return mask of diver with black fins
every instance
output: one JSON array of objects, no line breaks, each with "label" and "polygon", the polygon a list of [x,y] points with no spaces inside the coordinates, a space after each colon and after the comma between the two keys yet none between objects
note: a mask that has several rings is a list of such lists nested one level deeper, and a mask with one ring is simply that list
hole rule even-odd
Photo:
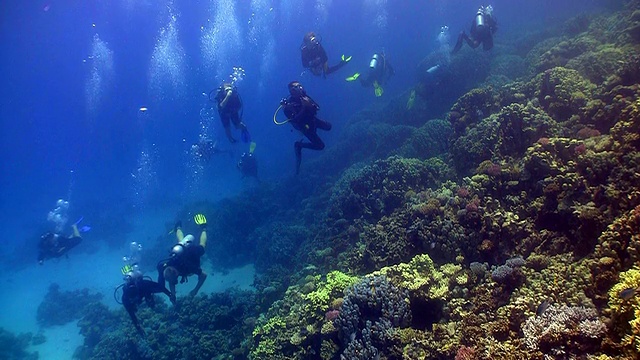
[{"label": "diver with black fins", "polygon": [[321,43],[321,41],[314,32],[309,32],[303,36],[303,41],[300,47],[302,64],[305,69],[309,69],[315,76],[323,76],[323,78],[339,69],[348,63],[353,58],[350,56],[346,56],[343,54],[339,63],[330,67],[328,64],[328,57]]},{"label": "diver with black fins", "polygon": [[360,78],[361,85],[364,87],[369,87],[373,86],[375,95],[378,97],[382,95],[384,91],[382,87],[395,73],[393,68],[388,61],[384,52],[383,52],[373,54],[373,55],[369,63],[368,73],[366,77],[362,76],[358,71],[351,76],[346,78],[346,81],[354,81]]},{"label": "diver with black fins", "polygon": [[215,90],[209,94],[209,99],[217,103],[217,109],[227,137],[232,144],[238,141],[231,134],[230,124],[233,123],[234,127],[241,130],[241,140],[246,143],[250,142],[251,138],[246,125],[242,121],[243,102],[236,87],[231,83],[225,82],[218,88],[213,100],[211,96]]},{"label": "diver with black fins", "polygon": [[[288,84],[290,96],[280,101],[280,105],[274,114],[274,122],[278,125],[289,123],[297,130],[301,132],[310,142],[304,142],[302,139],[294,143],[294,148],[296,159],[296,176],[299,172],[301,163],[301,153],[303,148],[314,150],[323,150],[325,145],[321,138],[317,135],[317,129],[321,129],[327,131],[331,130],[332,126],[329,122],[319,119],[316,115],[320,108],[318,104],[311,98],[307,94],[301,83],[297,81],[293,81]],[[280,123],[276,119],[276,115],[281,108],[288,119]]]},{"label": "diver with black fins", "polygon": [[240,160],[237,165],[237,167],[240,171],[243,178],[249,177],[253,177],[258,179],[258,171],[256,158],[253,154],[256,146],[256,142],[251,142],[249,152],[243,153]]},{"label": "diver with black fins", "polygon": [[[176,301],[175,297],[164,285],[143,277],[142,272],[138,269],[138,265],[125,265],[121,270],[125,282],[114,291],[114,297],[116,301],[122,304],[129,315],[135,328],[140,335],[145,336],[144,330],[141,326],[136,314],[139,305],[145,300],[148,306],[152,308],[156,305],[153,295],[157,293],[163,293],[168,296],[172,304],[175,305]],[[123,291],[120,302],[118,300],[116,294],[121,287]]]},{"label": "diver with black fins", "polygon": [[456,53],[461,49],[464,40],[472,48],[477,48],[481,43],[483,46],[483,50],[487,51],[493,48],[493,36],[497,30],[497,23],[493,15],[493,7],[489,5],[485,7],[481,6],[477,12],[472,23],[469,35],[462,31],[459,36],[456,44],[452,51],[452,55]]}]

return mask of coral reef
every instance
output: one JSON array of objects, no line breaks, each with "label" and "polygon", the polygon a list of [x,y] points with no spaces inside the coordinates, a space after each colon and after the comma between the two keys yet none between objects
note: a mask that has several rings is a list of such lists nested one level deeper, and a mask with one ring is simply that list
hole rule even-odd
[{"label": "coral reef", "polygon": [[[547,359],[552,358],[631,359],[640,357],[640,301],[636,293],[640,287],[640,59],[638,0],[618,12],[578,16],[553,28],[520,35],[492,50],[496,56],[479,56],[470,49],[459,52],[437,77],[427,70],[442,62],[442,54],[433,53],[420,64],[415,88],[352,116],[337,144],[308,162],[301,178],[262,186],[223,202],[190,204],[177,217],[185,219],[189,210],[211,213],[210,231],[224,241],[213,242],[206,253],[221,268],[254,262],[257,270],[254,293],[236,293],[180,299],[178,313],[162,306],[138,311],[149,337],[145,342],[135,337],[123,312],[113,313],[94,304],[80,323],[87,340],[79,358],[128,358],[375,359]],[[418,95],[409,107],[406,102],[412,90]]]},{"label": "coral reef", "polygon": [[158,300],[154,309],[142,306],[137,315],[146,332],[147,337],[140,337],[133,328],[127,314],[122,310],[115,312],[109,311],[104,305],[96,304],[87,308],[87,313],[79,323],[82,333],[85,337],[85,344],[76,351],[75,358],[82,359],[172,359],[180,358],[208,359],[235,354],[246,357],[248,350],[243,340],[250,334],[255,316],[255,299],[252,293],[236,291],[230,291],[225,293],[179,298],[176,309],[171,309]]},{"label": "coral reef", "polygon": [[29,352],[27,349],[31,342],[33,335],[30,333],[15,335],[0,327],[0,358],[8,360],[36,360],[40,357],[37,352]]},{"label": "coral reef", "polygon": [[51,284],[45,297],[38,307],[37,312],[37,320],[40,325],[45,327],[56,325],[62,325],[82,317],[85,311],[85,307],[90,304],[101,300],[103,295],[99,293],[94,294],[90,293],[88,289],[69,291],[61,291],[57,283]]}]

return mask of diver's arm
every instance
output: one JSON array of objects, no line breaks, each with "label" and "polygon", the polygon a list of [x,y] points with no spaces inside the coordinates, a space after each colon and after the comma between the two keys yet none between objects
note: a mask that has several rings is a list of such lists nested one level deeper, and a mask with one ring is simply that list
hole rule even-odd
[{"label": "diver's arm", "polygon": [[135,305],[130,301],[126,286],[125,287],[121,300],[122,303],[125,308],[125,309],[129,315],[134,326],[137,330],[139,332],[143,332],[135,313]]},{"label": "diver's arm", "polygon": [[233,90],[231,89],[225,91],[225,95],[224,99],[220,102],[219,106],[222,108],[224,108],[229,100],[233,92]]},{"label": "diver's arm", "polygon": [[204,272],[200,272],[202,273],[198,275],[198,282],[194,289],[190,292],[190,296],[194,296],[197,295],[198,292],[202,286],[207,277],[207,274]]}]

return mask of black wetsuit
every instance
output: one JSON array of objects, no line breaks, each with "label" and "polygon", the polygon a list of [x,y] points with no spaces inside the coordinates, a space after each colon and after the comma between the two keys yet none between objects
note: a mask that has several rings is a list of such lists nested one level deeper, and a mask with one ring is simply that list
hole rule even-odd
[{"label": "black wetsuit", "polygon": [[258,174],[257,163],[255,156],[250,153],[244,153],[241,158],[241,160],[238,164],[238,167],[241,172],[243,177],[253,177],[258,178]]},{"label": "black wetsuit", "polygon": [[341,61],[334,66],[330,67],[327,66],[328,58],[326,52],[320,43],[315,44],[303,44],[301,47],[301,59],[303,67],[310,70],[315,76],[325,76],[336,71],[346,64],[346,61]]},{"label": "black wetsuit", "polygon": [[[487,51],[493,48],[493,36],[497,30],[497,23],[491,15],[483,15],[477,14],[472,23],[469,36],[463,30],[459,36],[452,53],[455,53],[461,49],[464,40],[470,47],[475,49],[481,44],[483,44],[483,50]],[[478,23],[478,17],[481,17],[483,25],[479,26]]]},{"label": "black wetsuit", "polygon": [[284,105],[284,112],[288,119],[295,129],[301,132],[311,142],[297,141],[294,145],[296,160],[296,173],[298,173],[301,160],[301,149],[306,148],[314,150],[322,150],[326,146],[317,134],[317,129],[321,129],[327,131],[331,130],[332,126],[329,122],[324,121],[316,117],[319,107],[316,102],[307,95],[297,97],[289,96]]},{"label": "black wetsuit", "polygon": [[42,237],[38,245],[38,260],[41,264],[45,259],[58,258],[66,254],[68,251],[82,242],[82,238],[77,236],[70,236],[68,237],[57,234],[49,233]]},{"label": "black wetsuit", "polygon": [[205,252],[205,248],[199,244],[193,244],[184,247],[184,251],[178,255],[173,256],[160,262],[157,267],[158,273],[158,283],[164,285],[165,281],[164,276],[164,270],[168,267],[173,267],[178,271],[178,275],[183,277],[182,281],[183,283],[187,276],[194,275],[201,275],[203,271],[201,267],[201,258]]},{"label": "black wetsuit", "polygon": [[144,299],[151,308],[155,305],[153,297],[153,294],[158,293],[163,293],[170,297],[172,296],[168,289],[162,284],[151,281],[152,280],[140,279],[142,280],[128,282],[123,288],[122,303],[130,317],[134,325],[139,332],[142,331],[135,313],[136,313],[138,307]]},{"label": "black wetsuit", "polygon": [[225,128],[229,127],[231,122],[233,122],[234,126],[239,127],[241,123],[241,119],[239,113],[242,107],[242,102],[236,88],[234,87],[228,90],[232,92],[227,102],[223,108],[220,103],[226,98],[227,91],[223,86],[218,92],[216,96],[217,106],[219,115],[221,119],[222,123]]},{"label": "black wetsuit", "polygon": [[380,54],[375,54],[374,57],[377,55],[376,62],[377,60],[376,67],[369,67],[369,71],[366,77],[360,77],[360,82],[363,87],[370,87],[376,82],[380,85],[384,85],[395,73],[393,67],[389,64],[384,55]]}]

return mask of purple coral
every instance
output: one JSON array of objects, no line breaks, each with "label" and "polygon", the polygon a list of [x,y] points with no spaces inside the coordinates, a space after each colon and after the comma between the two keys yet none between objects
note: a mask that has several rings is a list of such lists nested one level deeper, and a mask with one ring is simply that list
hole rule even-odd
[{"label": "purple coral", "polygon": [[378,347],[388,342],[387,335],[391,333],[392,329],[398,327],[407,327],[411,321],[411,311],[409,305],[409,295],[407,291],[394,286],[383,276],[376,276],[371,278],[366,278],[346,290],[346,295],[338,316],[334,323],[339,332],[344,348],[341,359],[367,358],[372,359],[379,355]]},{"label": "purple coral", "polygon": [[493,280],[499,283],[503,283],[505,282],[510,278],[514,271],[514,268],[510,266],[506,265],[500,265],[493,270],[491,274],[492,280]]}]

